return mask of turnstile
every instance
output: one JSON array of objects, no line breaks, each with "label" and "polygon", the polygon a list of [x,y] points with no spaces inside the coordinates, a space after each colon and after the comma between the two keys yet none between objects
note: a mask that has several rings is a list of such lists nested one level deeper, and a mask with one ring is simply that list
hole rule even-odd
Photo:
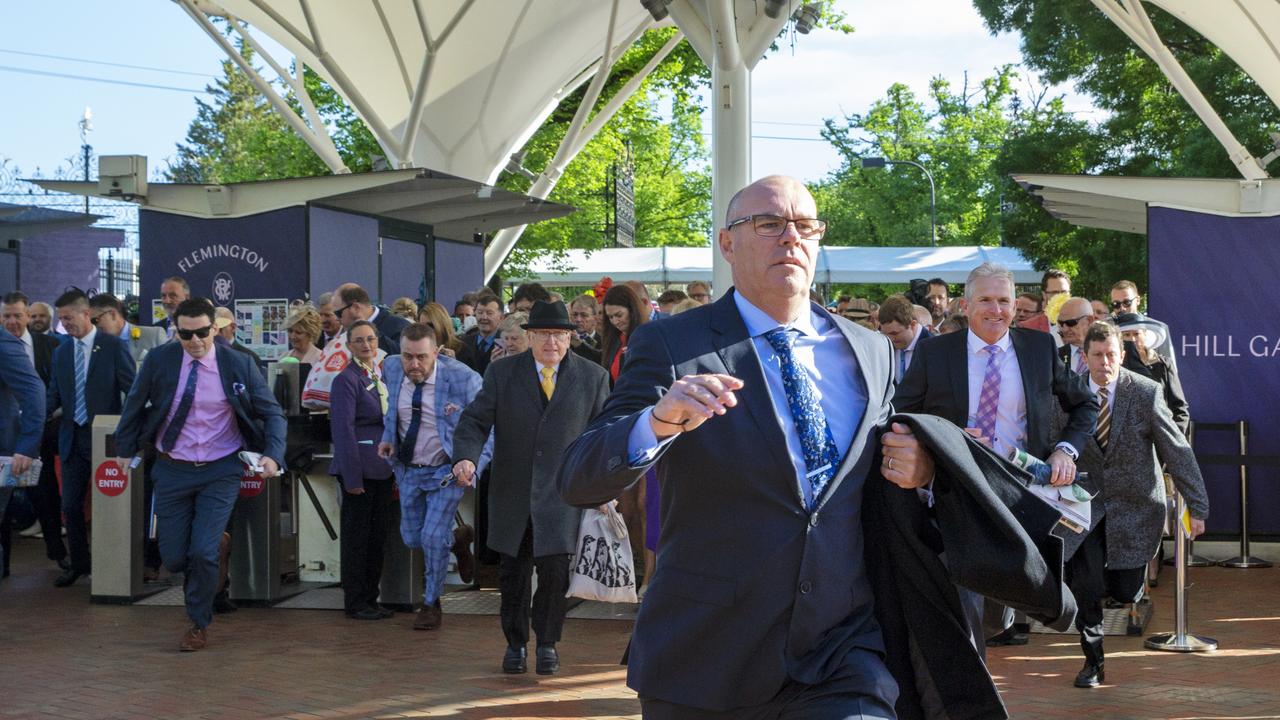
[{"label": "turnstile", "polygon": [[121,472],[115,462],[116,453],[114,433],[119,417],[101,415],[94,418],[92,427],[91,526],[91,602],[128,604],[149,594],[144,591],[142,541],[147,510],[144,506],[143,472],[141,467]]},{"label": "turnstile", "polygon": [[240,492],[231,520],[231,553],[229,565],[230,597],[235,601],[250,604],[271,604],[301,590],[296,586],[298,568],[297,531],[298,483],[294,474],[287,472],[279,477],[263,478],[255,475],[242,477]]},{"label": "turnstile", "polygon": [[421,550],[408,548],[404,543],[400,533],[401,507],[398,500],[393,507],[387,535],[385,542],[383,572],[380,584],[379,603],[394,610],[406,612],[412,611],[416,604],[421,603],[424,586],[424,562]]}]

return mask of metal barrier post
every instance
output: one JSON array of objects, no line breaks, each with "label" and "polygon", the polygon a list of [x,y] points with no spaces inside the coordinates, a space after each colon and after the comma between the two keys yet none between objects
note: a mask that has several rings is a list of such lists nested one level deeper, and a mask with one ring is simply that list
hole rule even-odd
[{"label": "metal barrier post", "polygon": [[[1144,646],[1149,649],[1176,652],[1200,652],[1217,650],[1218,644],[1215,639],[1194,635],[1187,632],[1186,593],[1186,564],[1183,559],[1188,552],[1189,539],[1181,528],[1176,528],[1174,533],[1175,547],[1175,565],[1176,571],[1174,632],[1153,635],[1144,642]],[[1178,526],[1185,511],[1185,499],[1177,492],[1175,505]]]},{"label": "metal barrier post", "polygon": [[[1249,517],[1248,508],[1248,466],[1243,462],[1239,465],[1240,481],[1240,506],[1241,510],[1240,531],[1240,556],[1224,560],[1219,563],[1222,567],[1239,568],[1269,568],[1273,563],[1250,556],[1250,542],[1248,524]],[[1241,456],[1247,455],[1247,446],[1248,424],[1246,420],[1238,422],[1239,450]]]}]

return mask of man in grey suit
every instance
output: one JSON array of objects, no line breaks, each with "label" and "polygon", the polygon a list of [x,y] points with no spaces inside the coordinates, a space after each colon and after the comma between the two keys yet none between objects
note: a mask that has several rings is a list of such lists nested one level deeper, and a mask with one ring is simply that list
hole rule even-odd
[{"label": "man in grey suit", "polygon": [[[530,622],[537,637],[537,674],[553,674],[560,666],[555,645],[560,639],[565,614],[571,554],[575,551],[581,512],[562,501],[556,488],[556,474],[563,452],[602,408],[609,393],[609,377],[604,368],[569,351],[573,327],[563,302],[536,301],[524,326],[530,337],[529,351],[492,362],[485,372],[481,391],[463,413],[454,432],[453,473],[460,485],[471,485],[489,434],[493,432],[493,447],[488,494],[488,546],[500,555],[501,623],[508,645],[503,662],[504,673],[527,673],[527,650]],[[537,593],[532,593],[532,571],[537,568]]]},{"label": "man in grey suit", "polygon": [[113,295],[108,293],[99,293],[90,298],[91,320],[101,331],[118,337],[125,342],[130,354],[136,365],[140,365],[147,352],[167,342],[166,329],[156,326],[140,326],[134,325],[126,320],[123,303]]},{"label": "man in grey suit", "polygon": [[1179,492],[1186,498],[1191,518],[1191,537],[1202,534],[1209,507],[1204,483],[1191,446],[1176,425],[1158,384],[1122,367],[1124,357],[1119,330],[1111,323],[1099,322],[1092,325],[1084,338],[1089,388],[1097,397],[1100,405],[1096,431],[1082,446],[1079,465],[1101,491],[1093,503],[1091,530],[1069,563],[1067,574],[1078,605],[1077,625],[1086,662],[1075,680],[1075,687],[1093,688],[1105,681],[1103,643],[1103,599],[1108,596],[1125,603],[1140,600],[1146,566],[1160,545],[1166,512],[1165,491],[1159,463],[1164,464]]},{"label": "man in grey suit", "polygon": [[806,186],[794,178],[771,176],[742,189],[729,204],[725,227],[719,231],[719,250],[732,266],[734,288],[717,302],[642,326],[629,339],[627,361],[604,412],[566,453],[560,476],[561,496],[578,507],[607,502],[657,464],[662,511],[656,570],[641,607],[629,651],[628,685],[639,693],[645,718],[894,717],[900,685],[885,663],[886,638],[877,619],[865,549],[885,537],[864,537],[863,495],[869,476],[878,472],[899,488],[922,488],[933,476],[933,461],[903,425],[882,428],[890,415],[894,373],[890,343],[882,336],[828,313],[808,298],[824,227]]}]

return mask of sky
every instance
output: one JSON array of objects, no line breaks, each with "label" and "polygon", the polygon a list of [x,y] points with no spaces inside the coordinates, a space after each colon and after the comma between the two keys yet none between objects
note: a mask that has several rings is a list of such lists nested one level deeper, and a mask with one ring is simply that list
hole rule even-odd
[{"label": "sky", "polygon": [[[121,4],[88,0],[58,0],[54,2],[0,2],[0,95],[9,111],[0,113],[0,162],[7,160],[27,175],[51,175],[81,144],[78,124],[86,107],[91,108],[93,129],[88,138],[97,154],[146,154],[152,174],[172,158],[195,113],[195,93],[220,74],[221,52],[176,3],[165,0],[129,0]],[[959,86],[966,70],[973,81],[989,75],[1000,65],[1020,62],[1017,36],[990,36],[970,4],[961,0],[842,0],[839,4],[857,30],[850,36],[822,30],[798,37],[794,49],[789,44],[757,66],[753,79],[753,177],[779,172],[815,181],[838,167],[839,157],[818,135],[823,120],[865,111],[894,82],[904,82],[922,97],[932,76],[943,75]],[[1063,87],[1056,90],[1067,95],[1069,109],[1092,114],[1088,100]]]}]

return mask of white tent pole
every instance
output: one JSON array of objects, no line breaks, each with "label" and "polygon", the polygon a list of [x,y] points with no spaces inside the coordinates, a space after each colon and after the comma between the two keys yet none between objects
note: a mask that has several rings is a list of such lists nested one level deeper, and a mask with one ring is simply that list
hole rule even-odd
[{"label": "white tent pole", "polygon": [[222,49],[282,117],[317,154],[335,174],[350,173],[331,141],[327,144],[319,139],[318,134],[312,131],[303,121],[274,90],[268,82],[258,73],[217,29],[203,12],[197,10],[192,0],[178,0],[183,8]]},{"label": "white tent pole", "polygon": [[[419,11],[419,15],[425,46],[425,53],[411,101],[411,107],[400,144],[403,149],[400,165],[405,168],[413,166],[413,155],[419,134],[418,129],[425,108],[430,78],[435,66],[437,53],[459,22],[470,9],[475,0],[465,0],[437,39],[430,38],[424,17]],[[415,8],[420,10],[420,4],[415,0]]]},{"label": "white tent pole", "polygon": [[[737,39],[735,20],[728,0],[721,0],[711,5],[711,31],[718,44],[712,65],[712,89],[710,97],[712,109],[713,228],[723,227],[729,202],[734,194],[749,183],[751,178],[751,94],[750,71],[743,62]],[[713,290],[722,296],[732,284],[732,274],[727,262],[719,252],[713,234],[712,247]]]},{"label": "white tent pole", "polygon": [[[660,63],[665,59],[684,37],[682,33],[677,33],[648,61],[644,67],[616,92],[584,127],[573,142],[567,133],[551,163],[536,179],[526,194],[539,199],[545,199],[554,188],[565,168],[626,102]],[[504,229],[496,233],[485,252],[485,274],[486,282],[495,274],[527,226],[519,226]],[[608,75],[612,68],[612,61],[607,66],[602,62],[597,77]],[[579,114],[588,109],[585,103],[579,107]],[[620,47],[616,55],[620,56],[627,47]],[[647,28],[651,21],[645,21],[640,28]]]},{"label": "white tent pole", "polygon": [[313,40],[316,57],[333,79],[335,84],[344,89],[345,94],[372,132],[392,165],[399,165],[403,156],[403,152],[394,134],[390,131],[339,65],[329,54],[322,41],[308,0],[298,0]]},{"label": "white tent pole", "polygon": [[780,33],[790,18],[786,13],[780,13],[778,18],[770,18],[766,15],[761,14],[748,32],[747,37],[741,42],[743,61],[749,70],[753,70]]},{"label": "white tent pole", "polygon": [[671,18],[684,34],[695,52],[709,68],[713,62],[714,45],[710,31],[698,11],[694,9],[688,0],[674,0],[667,8]]},{"label": "white tent pole", "polygon": [[1209,103],[1182,66],[1163,43],[1142,6],[1141,0],[1090,0],[1094,5],[1115,24],[1151,58],[1227,152],[1230,159],[1246,180],[1262,180],[1270,176],[1250,152],[1234,135]]},{"label": "white tent pole", "polygon": [[731,69],[742,65],[742,54],[737,32],[736,21],[733,10],[733,0],[708,0],[708,8],[710,16],[710,28],[715,46],[715,62],[723,68]]}]

